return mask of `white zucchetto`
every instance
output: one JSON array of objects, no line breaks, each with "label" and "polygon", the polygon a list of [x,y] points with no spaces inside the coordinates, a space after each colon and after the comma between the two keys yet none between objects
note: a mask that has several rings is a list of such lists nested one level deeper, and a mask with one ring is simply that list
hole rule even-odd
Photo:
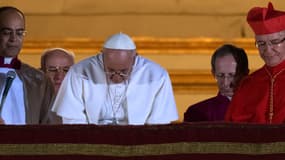
[{"label": "white zucchetto", "polygon": [[136,46],[134,42],[129,36],[125,34],[120,32],[120,33],[115,34],[108,38],[105,42],[103,46],[104,48],[111,49],[129,50],[135,50],[136,48]]}]

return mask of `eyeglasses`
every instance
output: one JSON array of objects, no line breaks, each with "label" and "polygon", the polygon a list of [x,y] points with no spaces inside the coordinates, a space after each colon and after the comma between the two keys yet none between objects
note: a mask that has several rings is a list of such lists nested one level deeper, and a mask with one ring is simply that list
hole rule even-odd
[{"label": "eyeglasses", "polygon": [[47,72],[55,74],[56,73],[62,73],[66,74],[68,71],[70,67],[63,67],[57,66],[55,67],[47,67],[46,70]]},{"label": "eyeglasses", "polygon": [[27,31],[23,29],[12,30],[12,29],[7,28],[4,28],[0,29],[0,35],[5,37],[9,37],[15,35],[19,38],[22,38],[26,35]]},{"label": "eyeglasses", "polygon": [[256,41],[255,44],[257,48],[261,49],[265,49],[267,45],[272,46],[272,47],[275,46],[280,46],[285,40],[285,38],[281,39],[275,39],[268,41],[270,42],[262,41]]},{"label": "eyeglasses", "polygon": [[135,60],[135,58],[136,56],[133,57],[133,62],[128,65],[130,66],[124,66],[124,68],[122,69],[117,69],[112,67],[112,65],[110,66],[106,65],[111,63],[109,62],[110,63],[106,63],[104,60],[104,52],[103,54],[103,59],[104,71],[109,80],[113,81],[115,75],[120,76],[121,80],[125,81],[126,80],[127,80],[130,75],[132,71],[132,67]]},{"label": "eyeglasses", "polygon": [[216,79],[221,80],[228,79],[229,80],[233,80],[235,78],[235,74],[231,73],[227,74],[222,73],[218,74],[215,75]]},{"label": "eyeglasses", "polygon": [[125,72],[121,71],[116,71],[108,72],[110,71],[105,71],[106,75],[107,75],[112,78],[113,76],[118,75],[124,79],[126,79],[129,75],[129,71]]}]

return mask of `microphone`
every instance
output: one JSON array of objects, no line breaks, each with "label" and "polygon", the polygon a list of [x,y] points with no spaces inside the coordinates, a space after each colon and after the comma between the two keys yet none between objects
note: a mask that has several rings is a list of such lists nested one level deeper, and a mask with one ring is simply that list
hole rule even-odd
[{"label": "microphone", "polygon": [[11,86],[14,79],[15,79],[16,75],[17,74],[13,71],[8,71],[6,75],[7,79],[6,77],[6,82],[4,90],[2,96],[0,107],[0,117],[1,115],[2,109],[5,101],[6,99],[6,97]]}]

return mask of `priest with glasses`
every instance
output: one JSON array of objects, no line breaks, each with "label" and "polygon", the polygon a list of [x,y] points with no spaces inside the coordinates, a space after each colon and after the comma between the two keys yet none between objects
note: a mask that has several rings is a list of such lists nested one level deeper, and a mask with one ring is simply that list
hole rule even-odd
[{"label": "priest with glasses", "polygon": [[71,67],[64,80],[60,88],[52,110],[62,117],[64,124],[87,124],[110,125],[133,125],[156,124],[167,124],[178,119],[178,115],[174,97],[170,78],[166,70],[157,64],[137,54],[136,50],[136,46],[132,39],[127,35],[123,33],[119,33],[113,35],[107,39],[103,46],[102,51],[96,55],[86,59]]}]

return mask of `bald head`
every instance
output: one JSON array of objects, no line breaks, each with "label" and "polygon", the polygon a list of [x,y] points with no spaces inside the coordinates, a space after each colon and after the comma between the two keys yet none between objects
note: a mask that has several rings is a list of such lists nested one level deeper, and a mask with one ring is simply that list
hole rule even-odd
[{"label": "bald head", "polygon": [[14,7],[10,6],[2,6],[4,7],[0,7],[0,16],[3,12],[5,15],[5,12],[13,12],[19,14],[24,20],[25,22],[25,17],[24,13],[20,10]]},{"label": "bald head", "polygon": [[65,76],[65,75],[69,69],[74,63],[74,56],[73,52],[60,48],[54,48],[46,50],[42,55],[41,60],[41,70],[43,70],[50,79],[52,82],[56,93],[58,91],[63,80]]},{"label": "bald head", "polygon": [[48,49],[43,52],[41,58],[41,70],[45,71],[47,66],[48,64],[49,66],[49,64],[50,59],[54,59],[52,58],[54,57],[58,59],[64,59],[69,62],[67,63],[73,65],[74,63],[74,53],[65,49],[61,48],[50,48],[52,49]]},{"label": "bald head", "polygon": [[6,57],[16,57],[19,53],[22,48],[23,41],[25,33],[25,21],[24,14],[20,11],[17,9],[13,7],[1,7],[0,10],[0,55]]}]

